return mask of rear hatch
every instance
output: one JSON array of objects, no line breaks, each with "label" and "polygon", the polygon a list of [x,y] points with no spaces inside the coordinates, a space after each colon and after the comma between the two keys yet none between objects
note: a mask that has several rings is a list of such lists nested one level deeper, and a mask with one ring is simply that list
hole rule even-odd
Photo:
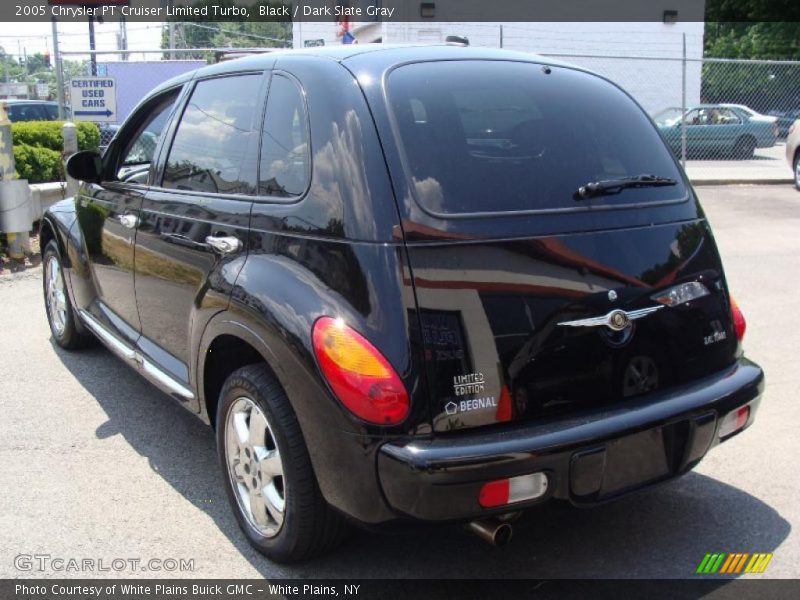
[{"label": "rear hatch", "polygon": [[738,351],[722,267],[711,232],[683,174],[645,112],[622,91],[600,77],[565,67],[513,61],[461,61],[413,63],[393,70],[386,79],[387,126],[396,143],[388,158],[397,190],[409,262],[406,276],[414,285],[434,430],[445,431],[561,415],[617,403],[718,371],[733,361]]}]

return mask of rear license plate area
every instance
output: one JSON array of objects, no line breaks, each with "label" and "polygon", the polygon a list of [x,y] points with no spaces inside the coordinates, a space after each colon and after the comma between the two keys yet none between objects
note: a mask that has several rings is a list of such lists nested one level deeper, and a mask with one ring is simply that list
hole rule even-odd
[{"label": "rear license plate area", "polygon": [[577,502],[595,502],[604,500],[678,474],[692,467],[706,452],[710,446],[716,422],[714,413],[706,413],[689,419],[684,419],[610,440],[602,444],[576,452],[572,455],[570,465],[570,494]]}]

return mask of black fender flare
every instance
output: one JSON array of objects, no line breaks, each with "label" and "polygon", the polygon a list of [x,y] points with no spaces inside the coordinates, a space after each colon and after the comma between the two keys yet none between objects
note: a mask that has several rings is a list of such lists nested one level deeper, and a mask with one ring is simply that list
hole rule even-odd
[{"label": "black fender flare", "polygon": [[243,322],[232,310],[225,310],[216,314],[207,322],[199,341],[197,355],[191,379],[195,384],[199,405],[199,416],[204,422],[211,423],[211,417],[208,413],[208,400],[205,396],[204,376],[208,351],[214,341],[220,336],[229,335],[240,339],[254,348],[278,378],[286,390],[287,377],[268,341],[269,336],[263,327]]}]

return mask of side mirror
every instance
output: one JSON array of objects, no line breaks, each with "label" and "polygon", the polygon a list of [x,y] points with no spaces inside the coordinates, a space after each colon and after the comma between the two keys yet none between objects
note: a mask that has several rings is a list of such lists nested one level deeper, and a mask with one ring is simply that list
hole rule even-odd
[{"label": "side mirror", "polygon": [[92,183],[100,181],[102,173],[102,163],[101,156],[95,151],[81,151],[71,156],[67,161],[66,166],[66,170],[69,176],[78,180]]}]

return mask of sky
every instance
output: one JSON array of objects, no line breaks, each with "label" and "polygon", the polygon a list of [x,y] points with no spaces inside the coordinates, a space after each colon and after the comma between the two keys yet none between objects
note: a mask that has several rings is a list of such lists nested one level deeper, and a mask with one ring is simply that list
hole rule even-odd
[{"label": "sky", "polygon": [[[14,55],[27,52],[27,54],[43,53],[46,49],[53,50],[52,37],[52,27],[50,23],[36,23],[32,22],[10,23],[0,23],[0,46],[8,53]],[[128,48],[133,49],[156,49],[160,47],[162,23],[134,22],[128,24]],[[65,51],[80,51],[89,49],[88,30],[88,23],[58,23],[60,50]],[[96,38],[96,46],[98,50],[117,50],[117,34],[120,26],[116,21],[102,24],[95,24]]]}]

